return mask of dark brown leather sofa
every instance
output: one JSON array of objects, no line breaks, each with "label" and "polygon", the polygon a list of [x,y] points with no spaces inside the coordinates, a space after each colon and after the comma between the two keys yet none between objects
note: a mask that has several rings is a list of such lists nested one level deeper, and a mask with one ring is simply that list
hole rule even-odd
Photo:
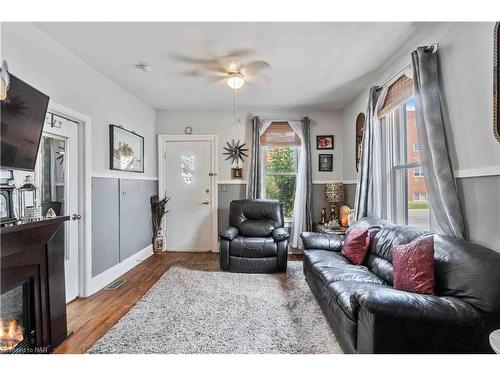
[{"label": "dark brown leather sofa", "polygon": [[377,218],[369,217],[358,221],[351,227],[369,229],[373,234],[369,252],[363,266],[354,265],[341,255],[343,241],[339,236],[306,232],[302,234],[305,250],[303,267],[307,281],[345,352],[354,353],[487,353],[492,351],[488,343],[489,332],[500,327],[500,253],[473,243],[434,234],[435,295],[423,295],[397,290],[392,287],[392,245],[408,243],[427,232],[405,226],[398,226]]}]

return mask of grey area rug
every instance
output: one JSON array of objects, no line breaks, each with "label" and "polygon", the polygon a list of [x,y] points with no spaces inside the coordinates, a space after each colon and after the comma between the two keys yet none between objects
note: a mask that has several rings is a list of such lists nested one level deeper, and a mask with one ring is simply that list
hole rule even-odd
[{"label": "grey area rug", "polygon": [[315,353],[343,353],[305,280],[300,261],[289,262],[286,274],[238,274],[219,271],[217,262],[184,264],[173,266],[160,279],[114,327],[90,349],[89,353]]}]

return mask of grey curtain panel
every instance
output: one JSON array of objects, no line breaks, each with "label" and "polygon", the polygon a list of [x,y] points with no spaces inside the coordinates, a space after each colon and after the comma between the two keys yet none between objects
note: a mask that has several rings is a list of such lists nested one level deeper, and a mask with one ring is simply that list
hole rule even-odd
[{"label": "grey curtain panel", "polygon": [[307,116],[303,120],[303,129],[305,146],[306,154],[306,176],[307,180],[306,191],[306,216],[305,221],[306,231],[312,231],[313,227],[313,205],[312,182],[312,163],[311,140],[311,121]]},{"label": "grey curtain panel", "polygon": [[420,47],[412,53],[412,58],[416,105],[416,121],[422,166],[433,218],[431,224],[435,232],[459,238],[464,238],[464,222],[458,197],[447,145],[443,118],[439,84],[438,67],[438,52],[426,47]]},{"label": "grey curtain panel", "polygon": [[355,200],[355,219],[358,220],[364,217],[368,216],[370,195],[371,193],[371,186],[373,179],[373,153],[375,138],[375,127],[378,122],[376,115],[377,102],[381,92],[381,87],[375,86],[370,88],[369,94],[368,105],[365,118],[360,165],[360,171],[357,178],[357,184]]},{"label": "grey curtain panel", "polygon": [[261,187],[260,158],[260,121],[259,117],[255,116],[252,120],[252,144],[250,160],[250,166],[248,174],[247,191],[247,198],[252,199],[256,199],[260,198],[261,194]]}]

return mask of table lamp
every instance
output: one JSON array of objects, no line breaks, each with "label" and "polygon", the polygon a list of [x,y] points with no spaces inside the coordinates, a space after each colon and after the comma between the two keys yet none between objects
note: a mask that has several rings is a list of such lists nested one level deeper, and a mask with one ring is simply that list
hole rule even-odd
[{"label": "table lamp", "polygon": [[333,183],[326,184],[326,188],[325,193],[327,202],[331,203],[331,212],[332,214],[330,220],[335,220],[339,221],[338,212],[339,214],[339,207],[344,201],[344,190],[342,181]]}]

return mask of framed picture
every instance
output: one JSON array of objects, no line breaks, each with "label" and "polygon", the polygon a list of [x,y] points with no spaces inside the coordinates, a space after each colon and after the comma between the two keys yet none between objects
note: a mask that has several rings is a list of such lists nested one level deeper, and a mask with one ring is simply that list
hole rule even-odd
[{"label": "framed picture", "polygon": [[143,137],[125,129],[120,126],[109,124],[110,148],[110,169],[123,171],[144,173],[144,139]]},{"label": "framed picture", "polygon": [[319,171],[324,172],[332,172],[333,170],[333,155],[331,154],[319,154]]},{"label": "framed picture", "polygon": [[235,168],[231,168],[231,175],[232,179],[241,179],[242,177],[242,168],[237,167]]},{"label": "framed picture", "polygon": [[334,135],[320,135],[316,136],[316,149],[319,150],[329,149],[333,150],[334,148]]}]

